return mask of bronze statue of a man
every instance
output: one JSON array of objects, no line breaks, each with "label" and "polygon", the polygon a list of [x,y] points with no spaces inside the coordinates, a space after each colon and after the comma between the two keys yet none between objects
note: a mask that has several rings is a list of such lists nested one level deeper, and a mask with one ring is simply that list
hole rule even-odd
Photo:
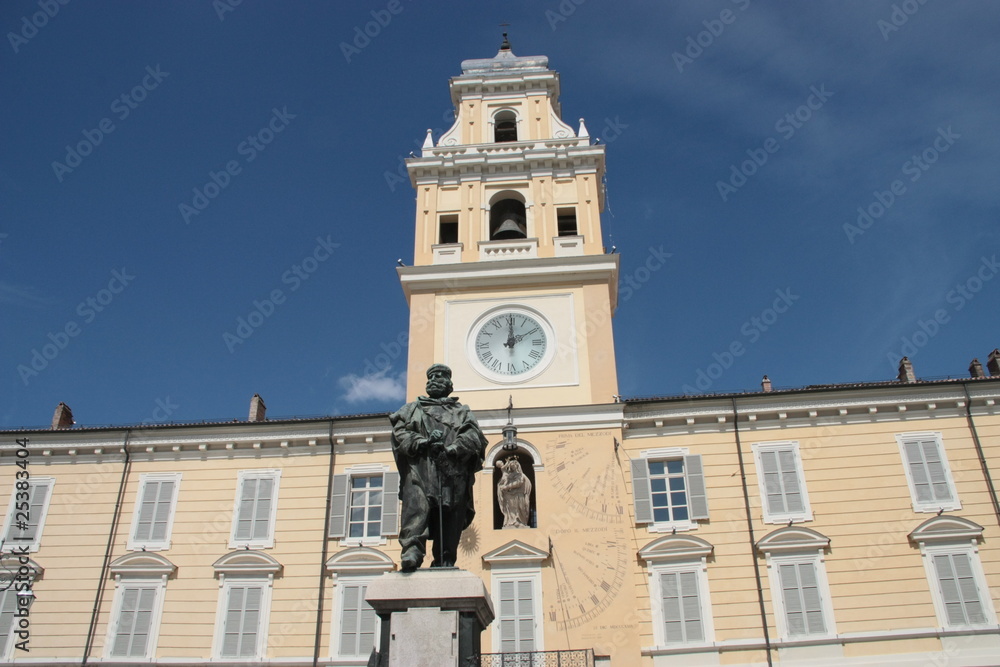
[{"label": "bronze statue of a man", "polygon": [[401,570],[405,572],[416,570],[423,563],[428,537],[433,541],[433,559],[431,567],[451,567],[455,564],[459,540],[463,530],[471,524],[475,514],[472,490],[476,472],[482,468],[487,442],[471,411],[449,395],[453,388],[450,368],[436,363],[427,370],[426,396],[421,396],[391,415],[393,453],[400,476],[401,524],[399,539],[402,549]]}]

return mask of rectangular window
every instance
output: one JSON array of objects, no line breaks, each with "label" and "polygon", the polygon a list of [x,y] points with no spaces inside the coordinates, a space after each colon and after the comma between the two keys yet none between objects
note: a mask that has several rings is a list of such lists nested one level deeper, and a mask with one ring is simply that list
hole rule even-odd
[{"label": "rectangular window", "polygon": [[819,565],[814,559],[788,562],[776,562],[774,567],[778,574],[785,629],[785,636],[790,638],[815,635],[827,635],[828,631],[823,602],[823,595],[817,569]]},{"label": "rectangular window", "polygon": [[273,546],[280,471],[275,470],[263,471],[240,471],[233,525],[233,531],[230,547],[269,548]]},{"label": "rectangular window", "polygon": [[558,236],[574,236],[578,234],[576,212],[576,208],[559,208],[557,211],[557,226]]},{"label": "rectangular window", "polygon": [[654,524],[654,528],[692,527],[692,521],[707,519],[709,515],[701,455],[685,455],[678,453],[671,455],[656,450],[644,453],[644,457],[631,460],[631,465],[635,511],[637,524]]},{"label": "rectangular window", "polygon": [[662,617],[663,623],[663,638],[665,644],[696,643],[706,641],[703,622],[703,609],[699,591],[699,574],[697,570],[661,571],[659,578]]},{"label": "rectangular window", "polygon": [[117,593],[117,610],[108,653],[110,658],[150,658],[153,650],[154,619],[156,615],[158,598],[162,587],[160,583],[124,583],[119,586]]},{"label": "rectangular window", "polygon": [[760,491],[763,499],[764,519],[765,523],[781,523],[791,520],[812,520],[799,451],[798,442],[782,442],[780,443],[759,443],[753,445]]},{"label": "rectangular window", "polygon": [[350,511],[348,523],[348,537],[354,538],[371,537],[379,537],[381,532],[382,487],[383,479],[381,475],[351,477],[351,488]]},{"label": "rectangular window", "polygon": [[972,556],[965,551],[955,553],[938,553],[931,556],[941,603],[944,613],[943,625],[950,627],[966,627],[974,625],[984,625],[990,622],[983,604],[983,590],[974,571]]},{"label": "rectangular window", "polygon": [[29,551],[37,551],[39,547],[52,489],[54,485],[54,479],[35,477],[29,480],[17,480],[13,490],[3,533],[4,541],[8,548],[27,547]]},{"label": "rectangular window", "polygon": [[398,498],[399,476],[397,472],[387,470],[382,466],[378,466],[376,471],[370,466],[359,466],[334,476],[331,501],[329,537],[340,538],[360,544],[378,544],[386,537],[398,534],[399,502]]},{"label": "rectangular window", "polygon": [[459,242],[459,230],[458,215],[450,214],[446,215],[441,215],[439,223],[439,235],[438,244],[455,244]]},{"label": "rectangular window", "polygon": [[262,647],[265,643],[262,639],[267,586],[265,583],[227,582],[222,592],[225,597],[224,616],[222,620],[220,658],[256,658],[262,655]]},{"label": "rectangular window", "polygon": [[338,655],[343,656],[368,657],[375,643],[378,619],[374,610],[365,599],[369,581],[353,582],[343,579],[338,585],[342,587],[340,617],[341,621],[338,651]]},{"label": "rectangular window", "polygon": [[131,550],[163,550],[169,548],[173,517],[181,476],[179,472],[175,474],[145,474],[141,476],[128,547]]},{"label": "rectangular window", "polygon": [[499,603],[497,619],[499,630],[500,653],[531,652],[536,650],[536,625],[534,591],[535,580],[531,577],[522,579],[506,579],[498,581]]},{"label": "rectangular window", "polygon": [[896,435],[903,459],[914,511],[921,512],[936,512],[943,509],[948,511],[961,509],[944,450],[941,433],[910,433]]}]

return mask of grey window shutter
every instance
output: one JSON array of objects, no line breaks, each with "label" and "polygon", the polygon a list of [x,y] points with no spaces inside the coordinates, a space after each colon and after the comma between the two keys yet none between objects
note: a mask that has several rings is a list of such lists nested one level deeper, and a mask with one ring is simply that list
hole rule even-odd
[{"label": "grey window shutter", "polygon": [[256,649],[261,617],[263,592],[262,588],[255,586],[246,588],[245,603],[241,633],[239,657],[253,657],[256,653]]},{"label": "grey window shutter", "polygon": [[240,495],[240,500],[236,519],[237,523],[236,538],[237,541],[246,541],[252,539],[253,517],[257,485],[259,480],[255,478],[244,478],[241,486]]},{"label": "grey window shutter", "polygon": [[170,515],[172,501],[175,489],[175,482],[170,480],[164,480],[159,483],[159,492],[156,498],[156,507],[152,519],[151,533],[150,538],[155,541],[163,542],[166,538]]},{"label": "grey window shutter", "polygon": [[935,438],[906,440],[903,447],[914,487],[917,502],[952,501],[953,496],[945,468],[941,449]]},{"label": "grey window shutter", "polygon": [[779,568],[779,578],[782,590],[782,597],[785,609],[786,623],[789,635],[798,636],[805,634],[805,621],[797,568],[796,564],[781,564]]},{"label": "grey window shutter", "polygon": [[518,626],[517,630],[519,643],[517,648],[521,652],[531,652],[535,650],[535,642],[533,588],[533,582],[529,579],[517,581],[517,606]]},{"label": "grey window shutter", "polygon": [[8,638],[13,625],[17,602],[16,590],[13,586],[10,588],[0,592],[0,639],[0,650],[4,647],[2,643],[4,639]]},{"label": "grey window shutter", "polygon": [[685,640],[689,642],[698,642],[704,640],[704,634],[698,586],[698,576],[696,572],[690,571],[680,573],[680,580],[681,604],[684,621],[684,628]]},{"label": "grey window shutter", "polygon": [[156,593],[156,587],[126,587],[123,592],[116,633],[112,645],[111,655],[117,657],[144,657],[147,650]]},{"label": "grey window shutter", "polygon": [[801,563],[798,565],[799,571],[799,580],[801,585],[806,628],[808,634],[822,634],[826,632],[821,600],[815,566],[813,563]]},{"label": "grey window shutter", "polygon": [[500,625],[500,641],[502,653],[511,653],[517,651],[517,631],[515,581],[500,581],[500,605],[498,618]]},{"label": "grey window shutter", "polygon": [[394,471],[384,473],[383,480],[382,513],[381,534],[384,536],[394,536],[398,534],[399,512],[399,473]]},{"label": "grey window shutter", "polygon": [[266,539],[270,534],[270,529],[271,511],[274,500],[273,494],[274,484],[274,480],[269,477],[262,477],[258,481],[254,515],[253,518],[253,539]]},{"label": "grey window shutter", "polygon": [[153,521],[153,517],[155,513],[157,496],[160,482],[156,481],[146,480],[143,486],[141,499],[139,499],[140,507],[133,537],[136,540],[144,541],[149,540],[152,532]]},{"label": "grey window shutter", "polygon": [[954,626],[962,626],[972,624],[982,624],[986,622],[978,587],[975,581],[969,556],[963,553],[934,555],[933,559],[949,625]]},{"label": "grey window shutter", "polygon": [[707,498],[701,455],[689,455],[684,457],[684,470],[688,492],[689,516],[691,520],[705,520],[709,518]]},{"label": "grey window shutter", "polygon": [[[50,487],[48,483],[40,482],[29,484],[29,518],[27,522],[27,528],[19,533],[18,539],[22,539],[26,541],[32,541],[37,540],[41,516],[47,504]],[[14,522],[12,518],[10,533],[13,533],[16,529],[13,528]]]},{"label": "grey window shutter", "polygon": [[773,450],[760,450],[761,474],[764,482],[765,498],[768,513],[782,513],[786,510],[781,485],[781,480],[777,452]]},{"label": "grey window shutter", "polygon": [[679,581],[679,572],[667,572],[660,575],[661,591],[661,599],[665,641],[669,644],[680,643],[684,641],[680,586]]},{"label": "grey window shutter", "polygon": [[653,522],[652,503],[650,492],[649,476],[647,460],[641,459],[631,459],[631,469],[632,485],[635,520],[637,524],[648,524]]},{"label": "grey window shutter", "polygon": [[786,511],[794,513],[802,512],[804,508],[798,471],[796,449],[789,448],[778,450],[778,461],[781,471],[781,483]]},{"label": "grey window shutter", "polygon": [[347,496],[348,476],[344,474],[339,475],[334,475],[332,488],[329,527],[329,538],[343,538],[346,534]]},{"label": "grey window shutter", "polygon": [[367,589],[367,583],[363,584],[344,584],[343,605],[341,612],[341,624],[339,654],[343,656],[367,656],[374,646],[375,631],[377,623],[377,618],[374,610],[365,600]]},{"label": "grey window shutter", "polygon": [[222,657],[239,657],[240,640],[243,617],[244,600],[246,589],[234,586],[230,588],[226,614],[222,652]]}]

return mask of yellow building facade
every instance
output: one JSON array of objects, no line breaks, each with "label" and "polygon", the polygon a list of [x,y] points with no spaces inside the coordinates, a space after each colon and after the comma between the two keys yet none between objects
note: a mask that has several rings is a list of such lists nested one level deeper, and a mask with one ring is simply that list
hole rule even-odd
[{"label": "yellow building facade", "polygon": [[[473,408],[491,444],[475,487],[476,519],[461,540],[459,566],[483,577],[498,617],[482,636],[486,665],[992,665],[1000,663],[1000,510],[993,476],[1000,473],[1000,352],[965,380],[919,381],[905,359],[897,382],[828,386],[740,394],[621,400],[618,396],[611,319],[617,301],[618,256],[601,247],[604,147],[592,142],[582,121],[574,128],[561,119],[558,76],[543,57],[516,57],[505,43],[495,58],[465,61],[451,84],[456,124],[407,162],[416,198],[413,265],[397,269],[410,312],[407,400],[423,392],[424,370],[437,361],[453,367],[456,396]],[[51,429],[0,432],[0,497],[9,497],[0,567],[0,661],[54,665],[105,663],[158,664],[366,665],[381,628],[364,597],[368,582],[399,567],[397,481],[387,415],[270,421],[256,395],[247,422],[74,429],[68,408],[60,405]],[[529,526],[506,529],[496,496],[500,462],[514,456],[531,483]],[[501,448],[506,424],[517,427],[514,454]]]}]

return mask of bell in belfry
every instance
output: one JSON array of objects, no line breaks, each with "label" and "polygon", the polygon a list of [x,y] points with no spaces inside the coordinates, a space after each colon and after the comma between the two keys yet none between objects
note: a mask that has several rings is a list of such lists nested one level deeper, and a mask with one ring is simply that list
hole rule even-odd
[{"label": "bell in belfry", "polygon": [[490,226],[491,232],[490,240],[510,240],[527,238],[527,229],[524,204],[514,199],[505,199],[495,204],[491,209],[490,214],[491,222]]}]

